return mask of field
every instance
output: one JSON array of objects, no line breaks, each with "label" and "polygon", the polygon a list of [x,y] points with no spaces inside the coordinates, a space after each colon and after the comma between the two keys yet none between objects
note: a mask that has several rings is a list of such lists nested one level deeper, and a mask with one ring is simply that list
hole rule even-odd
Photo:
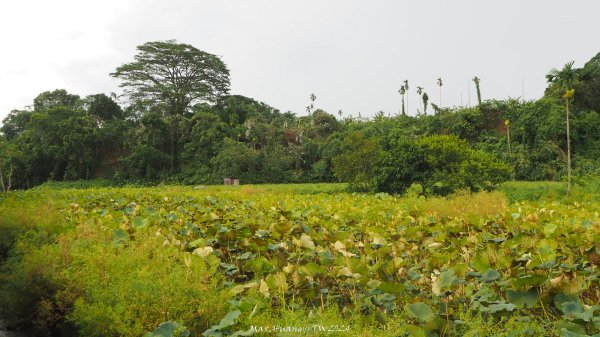
[{"label": "field", "polygon": [[10,325],[26,327],[31,334],[52,331],[57,335],[118,336],[362,336],[600,336],[600,199],[593,188],[581,189],[567,199],[560,183],[534,183],[512,182],[493,193],[457,194],[448,198],[396,197],[385,194],[368,195],[344,192],[346,185],[271,185],[220,187],[74,188],[51,186],[0,195],[0,314]]}]

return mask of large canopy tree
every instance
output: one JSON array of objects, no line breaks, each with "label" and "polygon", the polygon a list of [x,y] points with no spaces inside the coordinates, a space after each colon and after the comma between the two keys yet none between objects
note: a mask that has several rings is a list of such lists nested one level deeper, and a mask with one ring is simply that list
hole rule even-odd
[{"label": "large canopy tree", "polygon": [[146,102],[158,109],[170,120],[171,128],[171,169],[175,169],[177,162],[177,133],[179,121],[191,105],[203,102],[213,103],[221,96],[228,93],[230,84],[229,71],[219,57],[205,52],[187,44],[178,43],[174,40],[164,41],[148,42],[137,47],[138,52],[134,57],[135,61],[121,65],[111,76],[122,80],[121,87],[125,87],[125,93],[134,102]]}]

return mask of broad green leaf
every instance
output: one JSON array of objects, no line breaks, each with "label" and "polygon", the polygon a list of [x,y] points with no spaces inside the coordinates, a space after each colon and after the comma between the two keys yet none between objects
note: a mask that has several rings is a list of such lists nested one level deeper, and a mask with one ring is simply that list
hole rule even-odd
[{"label": "broad green leaf", "polygon": [[325,268],[315,263],[312,263],[312,262],[300,267],[299,270],[303,273],[307,275],[315,276],[317,275],[324,274],[328,271]]},{"label": "broad green leaf", "polygon": [[122,241],[128,241],[129,239],[129,234],[125,231],[122,229],[117,229],[113,231],[113,238],[114,236],[115,240]]},{"label": "broad green leaf", "polygon": [[579,301],[574,301],[570,302],[563,302],[559,308],[566,316],[573,317],[576,315],[574,314],[579,314],[584,312],[584,309],[582,305]]},{"label": "broad green leaf", "polygon": [[557,228],[557,224],[555,223],[547,223],[544,227],[543,232],[544,230],[544,234],[546,237],[550,237],[555,232]]},{"label": "broad green leaf", "polygon": [[271,274],[266,277],[266,282],[269,288],[269,289],[279,291],[287,291],[289,287],[287,281],[286,275],[282,272],[274,274]]},{"label": "broad green leaf", "polygon": [[235,324],[235,320],[240,316],[241,312],[240,310],[236,310],[229,312],[220,322],[217,329],[222,329],[230,326]]},{"label": "broad green leaf", "polygon": [[539,300],[539,296],[537,290],[534,288],[532,288],[527,291],[515,291],[511,290],[507,291],[506,295],[507,301],[515,305],[520,308],[526,307],[529,308],[533,308]]},{"label": "broad green leaf", "polygon": [[575,302],[579,301],[579,300],[578,296],[570,294],[562,293],[560,293],[554,296],[554,304],[556,308],[562,311],[562,306],[564,303],[571,302]]},{"label": "broad green leaf", "polygon": [[170,321],[161,323],[157,329],[153,332],[146,333],[143,337],[185,337],[190,336],[190,332],[183,324],[176,322]]},{"label": "broad green leaf", "polygon": [[494,269],[489,269],[481,276],[481,280],[485,282],[490,283],[497,280],[501,278],[501,274],[497,271]]},{"label": "broad green leaf", "polygon": [[143,218],[139,216],[136,216],[133,218],[132,225],[135,230],[140,230],[144,229],[149,226],[149,221],[147,218]]},{"label": "broad green leaf", "polygon": [[495,313],[501,311],[513,311],[516,307],[514,304],[510,303],[499,303],[497,304],[491,304],[486,307],[484,311],[483,309],[482,311],[491,313]]},{"label": "broad green leaf", "polygon": [[234,287],[230,290],[233,295],[235,295],[239,294],[243,292],[247,289],[254,288],[258,286],[258,283],[256,282],[251,282],[249,283],[241,285],[238,285]]},{"label": "broad green leaf", "polygon": [[472,265],[474,269],[480,272],[483,272],[491,268],[491,263],[490,265],[489,259],[484,253],[480,252],[479,253],[475,255],[471,261],[471,265]]},{"label": "broad green leaf", "polygon": [[574,336],[587,336],[587,333],[585,327],[579,324],[565,320],[564,319],[559,321],[555,322],[556,329],[560,329],[561,333],[561,337],[563,335],[568,336],[568,333],[573,333],[577,334]]},{"label": "broad green leaf", "polygon": [[381,281],[374,279],[371,280],[367,282],[367,286],[372,289],[375,289],[379,287],[382,283]]},{"label": "broad green leaf", "polygon": [[454,285],[457,280],[457,279],[454,274],[454,270],[452,269],[447,269],[440,274],[438,278],[439,286],[441,289],[445,290],[449,289]]},{"label": "broad green leaf", "polygon": [[419,301],[418,303],[413,303],[405,305],[405,309],[409,314],[409,315],[417,319],[422,322],[429,322],[434,319],[436,315],[428,305]]},{"label": "broad green leaf", "polygon": [[542,285],[544,283],[548,280],[548,277],[544,275],[540,275],[537,274],[533,275],[529,275],[510,279],[511,284],[516,288],[533,287]]}]

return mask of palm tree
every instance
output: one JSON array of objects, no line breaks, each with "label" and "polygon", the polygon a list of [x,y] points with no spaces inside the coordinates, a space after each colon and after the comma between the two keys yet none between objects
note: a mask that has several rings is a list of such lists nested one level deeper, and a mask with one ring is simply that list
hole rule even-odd
[{"label": "palm tree", "polygon": [[441,77],[437,79],[437,82],[436,82],[439,87],[439,105],[441,109],[442,103],[442,85],[443,85]]},{"label": "palm tree", "polygon": [[425,92],[423,92],[422,97],[424,108],[424,115],[428,114],[426,112],[429,98],[427,93]]},{"label": "palm tree", "polygon": [[[404,83],[404,89],[406,94],[408,94],[409,87],[408,82],[408,80],[405,80]],[[408,96],[406,96],[406,109],[407,113],[409,109],[408,106]]]},{"label": "palm tree", "polygon": [[567,152],[567,168],[568,178],[567,195],[571,194],[570,193],[572,182],[572,167],[571,160],[570,137],[570,126],[569,122],[570,106],[570,102],[574,96],[575,91],[574,87],[578,79],[576,70],[573,68],[574,60],[564,65],[563,69],[559,70],[554,67],[546,76],[548,82],[556,84],[563,95],[562,98],[565,99],[566,113]]},{"label": "palm tree", "polygon": [[402,111],[401,109],[402,115],[406,115],[405,111],[404,98],[406,91],[406,90],[403,84],[398,92],[399,92],[402,98]]},{"label": "palm tree", "polygon": [[474,81],[476,88],[478,101],[478,105],[481,105],[481,100],[480,87],[479,82],[480,84],[480,80],[476,75],[472,80]]},{"label": "palm tree", "polygon": [[306,107],[306,109],[309,116],[314,108],[314,103],[316,99],[316,95],[313,93],[311,93],[309,97],[310,101],[311,101],[310,105]]},{"label": "palm tree", "polygon": [[[423,91],[423,87],[418,86],[417,89],[417,93],[420,97],[422,95]],[[417,108],[417,115],[419,115],[420,114]]]}]

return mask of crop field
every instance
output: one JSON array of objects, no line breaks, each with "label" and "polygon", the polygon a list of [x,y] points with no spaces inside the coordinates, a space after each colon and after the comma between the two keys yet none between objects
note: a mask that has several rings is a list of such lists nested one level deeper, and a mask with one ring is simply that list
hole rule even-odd
[{"label": "crop field", "polygon": [[[346,194],[342,185],[267,186],[57,189],[43,188],[0,195],[0,304],[0,313],[5,320],[36,333],[51,331],[57,334],[91,336],[421,336],[600,336],[600,202],[593,199],[575,201],[558,197],[529,201],[510,200],[503,192],[459,194],[446,198],[396,197],[385,194]],[[518,185],[508,187],[514,196]]]}]

